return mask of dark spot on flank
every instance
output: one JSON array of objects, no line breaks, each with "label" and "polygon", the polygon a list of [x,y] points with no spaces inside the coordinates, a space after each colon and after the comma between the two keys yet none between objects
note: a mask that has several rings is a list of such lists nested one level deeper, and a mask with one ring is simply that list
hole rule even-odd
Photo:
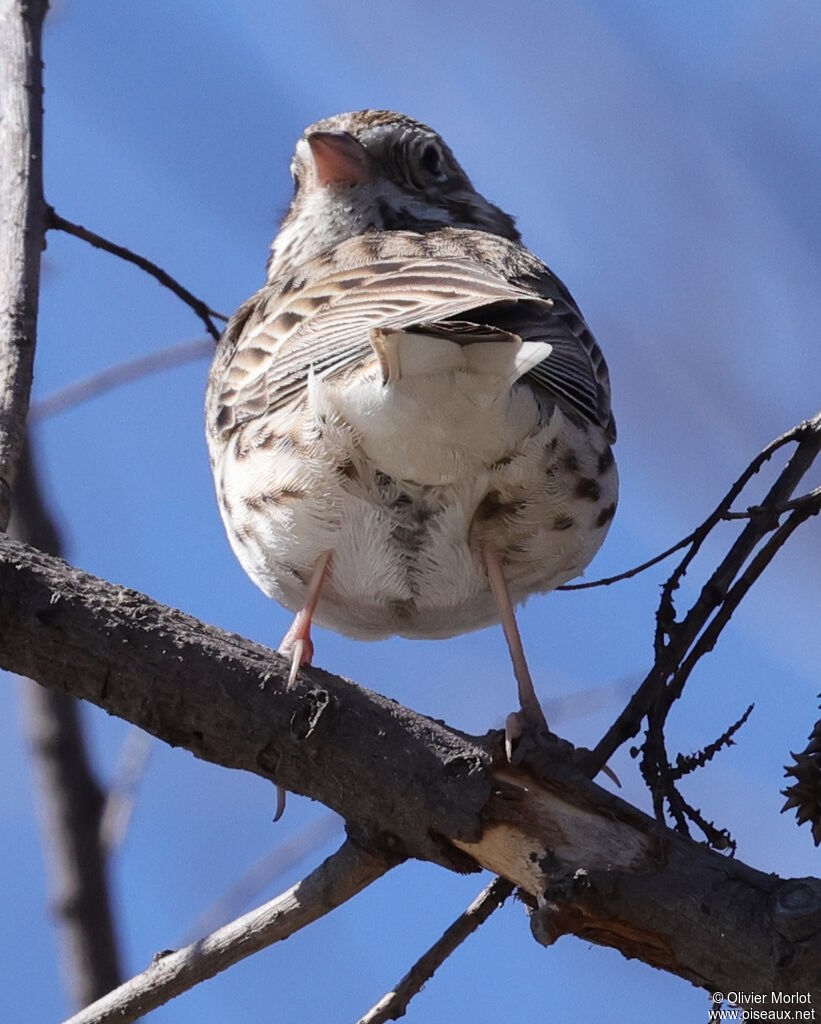
[{"label": "dark spot on flank", "polygon": [[244,499],[247,507],[254,511],[260,512],[270,506],[280,505],[289,501],[296,500],[300,500],[304,498],[304,492],[300,490],[283,488],[271,492],[267,492]]},{"label": "dark spot on flank", "polygon": [[577,456],[574,452],[570,451],[562,458],[562,464],[565,469],[570,472],[577,472],[579,467]]},{"label": "dark spot on flank", "polygon": [[339,471],[342,477],[351,480],[356,480],[360,477],[356,466],[353,460],[348,460],[339,466]]},{"label": "dark spot on flank", "polygon": [[289,293],[293,290],[295,283],[295,278],[292,276],[285,279],[281,284],[279,294],[281,295],[285,295]]},{"label": "dark spot on flank", "polygon": [[495,470],[506,466],[510,464],[513,460],[513,455],[508,454],[502,456],[491,465],[491,470]]},{"label": "dark spot on flank", "polygon": [[485,521],[498,514],[503,507],[498,491],[490,491],[479,504],[476,510],[475,519],[479,521]]},{"label": "dark spot on flank", "polygon": [[556,530],[566,530],[572,527],[575,522],[571,516],[564,514],[560,514],[554,518],[553,527]]},{"label": "dark spot on flank", "polygon": [[389,602],[390,611],[396,619],[400,621],[406,621],[412,618],[415,613],[415,605],[413,599],[397,599]]},{"label": "dark spot on flank", "polygon": [[547,446],[551,452],[555,452],[557,448],[558,444],[558,437],[553,437],[549,442]]},{"label": "dark spot on flank", "polygon": [[216,423],[218,430],[222,431],[233,425],[234,419],[233,409],[223,405],[217,416]]},{"label": "dark spot on flank", "polygon": [[299,582],[304,585],[307,584],[307,580],[304,574],[292,564],[287,562],[283,562],[282,565],[285,570]]},{"label": "dark spot on flank", "polygon": [[326,304],[328,300],[327,296],[319,295],[303,296],[300,301],[310,309],[317,309]]},{"label": "dark spot on flank", "polygon": [[616,503],[612,503],[600,511],[596,521],[596,526],[600,528],[604,526],[613,519],[616,509]]},{"label": "dark spot on flank", "polygon": [[584,498],[593,501],[598,501],[601,495],[601,489],[598,483],[595,479],[585,477],[580,479],[576,489],[576,495],[580,498]]},{"label": "dark spot on flank", "polygon": [[256,443],[256,447],[265,450],[277,449],[281,452],[292,452],[296,450],[298,446],[294,437],[288,434],[281,435],[271,431],[266,434],[259,436]]},{"label": "dark spot on flank", "polygon": [[609,447],[603,451],[599,457],[597,466],[599,474],[602,475],[614,464],[614,456],[611,448]]}]

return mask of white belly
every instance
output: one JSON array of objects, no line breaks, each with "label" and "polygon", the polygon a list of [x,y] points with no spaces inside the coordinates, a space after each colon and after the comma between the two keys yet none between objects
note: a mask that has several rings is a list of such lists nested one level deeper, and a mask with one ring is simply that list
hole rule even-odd
[{"label": "white belly", "polygon": [[219,468],[223,515],[233,548],[247,572],[265,592],[293,611],[302,605],[308,579],[319,556],[330,549],[332,556],[315,621],[343,633],[361,638],[449,636],[485,626],[498,619],[478,550],[478,538],[488,539],[499,549],[514,602],[555,587],[582,572],[605,537],[617,496],[617,477],[611,460],[602,473],[602,454],[608,447],[601,430],[573,426],[557,411],[546,421],[530,389],[522,386],[495,400],[445,378],[422,392],[375,387],[341,397],[324,387],[313,396],[312,417],[293,413],[272,425],[249,425],[226,450]]}]

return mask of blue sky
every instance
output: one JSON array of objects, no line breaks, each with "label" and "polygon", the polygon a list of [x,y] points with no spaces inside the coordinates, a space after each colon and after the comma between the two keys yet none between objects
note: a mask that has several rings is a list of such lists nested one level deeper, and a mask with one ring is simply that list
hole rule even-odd
[{"label": "blue sky", "polygon": [[[331,113],[373,105],[400,109],[440,129],[481,191],[516,217],[526,241],[570,286],[605,352],[613,379],[622,498],[611,533],[589,574],[606,575],[641,561],[690,531],[764,443],[819,407],[821,180],[821,10],[813,3],[589,0],[515,3],[351,2],[90,2],[55,0],[45,39],[47,196],[59,212],[156,260],[215,308],[230,312],[261,283],[268,245],[291,194],[287,160],[304,125]],[[47,492],[66,529],[70,561],[222,626],[275,646],[289,616],[258,592],[233,559],[217,514],[203,438],[202,398],[207,367],[202,362],[135,384],[38,425],[35,434]],[[709,742],[754,699],[757,709],[735,745],[687,785],[687,796],[739,839],[739,856],[761,869],[796,875],[818,873],[818,857],[807,831],[780,814],[781,765],[803,743],[818,709],[820,528],[813,522],[798,532],[736,615],[713,656],[701,664],[671,722],[671,737],[686,752]],[[199,914],[259,858],[325,812],[296,797],[274,827],[272,787],[157,744],[113,881],[129,973],[181,940]],[[382,995],[482,886],[484,882],[409,863],[312,928],[189,993],[150,1017],[162,1024],[267,1018],[289,1022],[353,1021]],[[522,906],[510,903],[452,959],[412,1006],[408,1021],[536,1019],[548,1005],[556,1019],[702,1021],[706,997],[688,984],[569,937],[547,951],[532,942]],[[653,618],[663,567],[619,587],[533,599],[520,619],[537,686],[559,729],[576,743],[594,743],[650,663]],[[202,334],[192,313],[140,272],[63,235],[50,234],[45,256],[35,395],[41,397],[104,367]],[[0,845],[7,884],[0,952],[7,976],[39,981],[0,992],[3,1020],[55,1020],[65,1013],[16,682],[0,691],[0,706],[10,724],[1,752]],[[515,694],[500,629],[446,641],[359,643],[318,630],[316,662],[463,729],[480,732],[503,721]],[[97,766],[109,778],[127,727],[92,709],[86,714]],[[621,751],[613,761],[629,800],[648,805],[633,762]],[[730,529],[700,559],[679,600],[692,597]],[[333,839],[259,897],[273,895],[333,848]],[[566,697],[604,687],[591,711]]]}]

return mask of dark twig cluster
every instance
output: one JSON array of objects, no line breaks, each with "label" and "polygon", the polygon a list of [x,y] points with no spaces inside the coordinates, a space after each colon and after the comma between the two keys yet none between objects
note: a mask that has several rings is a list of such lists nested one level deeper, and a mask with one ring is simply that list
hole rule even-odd
[{"label": "dark twig cluster", "polygon": [[[791,534],[802,523],[821,511],[821,490],[816,488],[798,497],[792,496],[821,449],[821,412],[777,438],[752,461],[702,525],[686,541],[686,553],[664,585],[656,617],[653,666],[629,702],[597,746],[583,760],[584,768],[591,776],[599,771],[618,747],[637,734],[646,717],[646,738],[639,748],[642,773],[652,793],[655,815],[663,821],[666,805],[678,830],[689,834],[688,822],[697,826],[714,846],[728,847],[726,833],[716,829],[682,798],[674,786],[684,772],[670,764],[663,731],[671,710],[700,659],[711,650],[744,596]],[[682,618],[678,618],[674,597],[684,577],[708,536],[721,521],[743,517],[745,525],[689,610]],[[739,515],[731,509],[745,487],[777,451],[789,444],[797,445],[789,460],[761,503]],[[718,746],[725,745],[747,715],[727,731]]]},{"label": "dark twig cluster", "polygon": [[821,845],[821,718],[815,724],[806,747],[800,754],[790,754],[796,764],[785,767],[785,776],[795,780],[783,792],[787,799],[781,812],[795,808],[798,825],[810,823],[813,839],[816,845]]}]

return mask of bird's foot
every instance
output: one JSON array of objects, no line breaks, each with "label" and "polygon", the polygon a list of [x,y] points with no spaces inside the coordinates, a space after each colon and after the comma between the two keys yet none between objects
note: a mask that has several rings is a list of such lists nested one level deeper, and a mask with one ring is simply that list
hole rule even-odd
[{"label": "bird's foot", "polygon": [[527,733],[536,737],[543,735],[547,736],[551,735],[546,719],[540,706],[537,701],[535,704],[511,713],[507,716],[505,723],[504,738],[506,761],[511,764],[515,744]]},{"label": "bird's foot", "polygon": [[291,690],[299,670],[303,665],[310,665],[313,659],[314,647],[310,634],[310,621],[301,610],[295,617],[292,624],[278,648],[278,653],[290,659],[290,667],[286,688]]}]

